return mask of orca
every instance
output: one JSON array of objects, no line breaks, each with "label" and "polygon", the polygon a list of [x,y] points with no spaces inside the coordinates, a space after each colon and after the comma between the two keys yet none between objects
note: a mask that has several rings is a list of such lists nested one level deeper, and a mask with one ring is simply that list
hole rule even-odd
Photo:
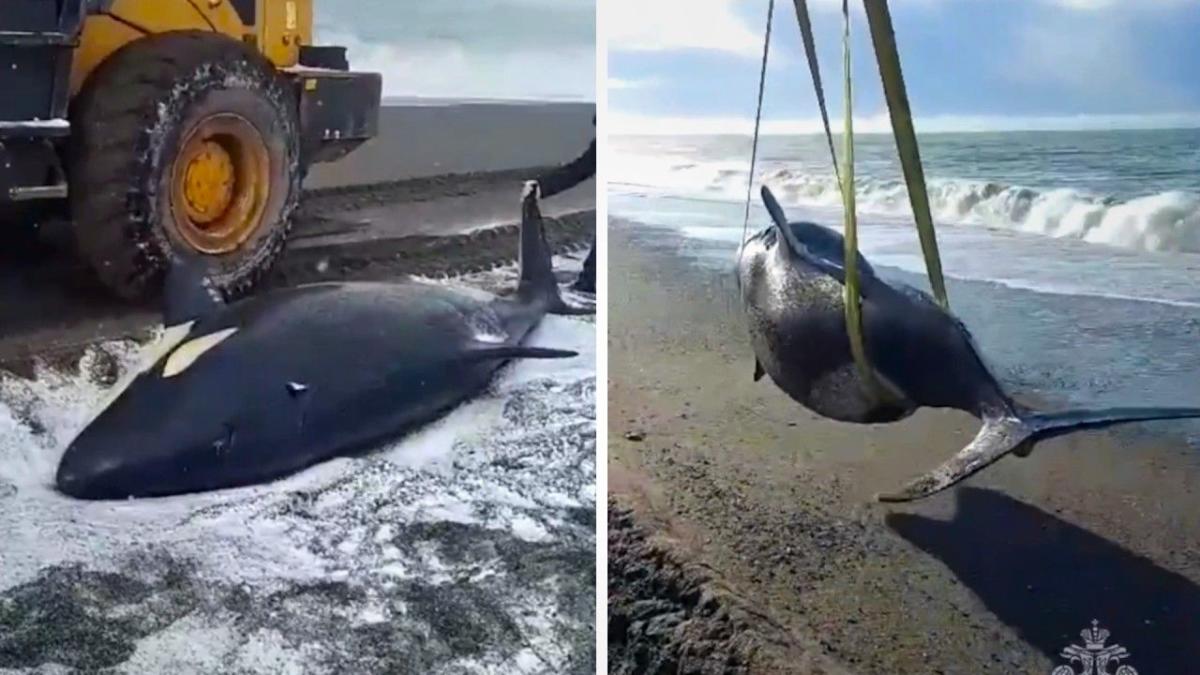
[{"label": "orca", "polygon": [[524,341],[546,314],[590,314],[563,303],[534,195],[523,200],[518,287],[509,297],[481,298],[476,294],[428,283],[321,283],[276,290],[225,305],[197,259],[176,260],[166,278],[163,338],[141,372],[133,373],[90,424],[69,444],[56,472],[56,488],[67,496],[92,500],[158,497],[268,483],[335,457],[358,455],[427,425],[487,389],[498,369],[511,359],[554,359],[578,356],[573,351],[525,346]]},{"label": "orca", "polygon": [[790,397],[813,412],[838,421],[865,424],[889,423],[908,417],[920,407],[954,408],[970,413],[983,422],[975,439],[938,467],[914,479],[897,492],[875,496],[881,502],[903,502],[920,500],[954,485],[1011,453],[1026,457],[1036,442],[1073,432],[1127,423],[1200,417],[1200,407],[1156,407],[1040,412],[1021,406],[1007,394],[986,365],[970,333],[960,320],[944,310],[927,294],[906,285],[888,283],[858,254],[864,339],[874,383],[865,382],[853,360],[844,314],[845,260],[843,235],[814,223],[790,222],[768,187],[760,191],[774,224],[748,239],[739,253],[737,279],[756,358],[754,380],[767,376]]}]

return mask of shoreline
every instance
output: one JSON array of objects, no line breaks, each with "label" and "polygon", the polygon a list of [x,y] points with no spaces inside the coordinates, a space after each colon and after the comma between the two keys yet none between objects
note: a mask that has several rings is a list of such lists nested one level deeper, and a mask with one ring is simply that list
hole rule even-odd
[{"label": "shoreline", "polygon": [[[1087,433],[1041,443],[1029,459],[1007,458],[958,489],[901,509],[870,504],[871,495],[897,486],[921,471],[935,466],[967,442],[978,427],[974,418],[952,411],[924,410],[902,423],[870,427],[829,422],[807,412],[769,384],[751,382],[752,362],[731,281],[692,264],[679,254],[686,240],[610,224],[610,459],[611,491],[623,505],[633,504],[641,522],[666,523],[692,533],[693,547],[677,547],[777,622],[822,644],[825,654],[862,673],[959,671],[964,663],[991,664],[990,672],[1048,672],[1077,633],[1097,618],[1133,655],[1138,669],[1172,672],[1200,655],[1200,647],[1182,641],[1200,628],[1200,556],[1180,542],[1200,540],[1200,524],[1185,515],[1200,512],[1192,453],[1178,440]],[[1172,597],[1169,607],[1154,598]]]},{"label": "shoreline", "polygon": [[[1014,251],[985,248],[987,234],[949,240],[950,253],[942,258],[955,263],[945,277],[955,314],[966,324],[994,375],[1010,394],[1030,405],[1046,409],[1122,407],[1127,405],[1174,406],[1186,401],[1200,401],[1200,388],[1193,376],[1195,327],[1200,320],[1200,306],[1153,296],[1153,277],[1145,294],[1103,293],[1060,287],[1035,280],[1024,283],[989,277],[985,271],[962,266],[964,256],[990,260],[988,269],[1032,270],[1041,258],[1013,259]],[[654,248],[675,249],[712,274],[731,273],[735,241],[710,237],[704,231],[709,221],[699,221],[701,234],[687,233],[668,203],[669,224],[647,224],[637,219],[643,212],[610,216],[620,227],[654,233]],[[899,255],[885,243],[879,251],[866,253],[882,278],[929,291],[924,271],[896,264]],[[1180,423],[1116,428],[1118,435],[1166,433],[1200,450],[1200,421],[1185,421]],[[1124,280],[1145,279],[1154,261],[1125,269],[1127,255],[1117,251],[1110,272]],[[1103,259],[1103,251],[1090,251],[1089,266]],[[1170,275],[1182,284],[1184,268],[1171,268]],[[904,238],[916,249],[915,232]],[[802,219],[810,215],[802,210],[796,213]],[[726,228],[735,237],[741,230]]]}]

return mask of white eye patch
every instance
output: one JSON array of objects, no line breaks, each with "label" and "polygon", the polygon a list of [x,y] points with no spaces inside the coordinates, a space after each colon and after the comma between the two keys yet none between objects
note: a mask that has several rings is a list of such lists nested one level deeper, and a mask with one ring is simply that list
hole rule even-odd
[{"label": "white eye patch", "polygon": [[188,322],[181,324],[164,328],[155,341],[144,348],[139,358],[138,366],[129,370],[115,386],[111,388],[101,403],[93,413],[88,422],[93,422],[125,392],[138,376],[152,369],[162,357],[170,353],[190,332],[194,322]]},{"label": "white eye patch", "polygon": [[238,328],[231,328],[193,339],[179,346],[170,356],[164,366],[162,374],[162,378],[170,378],[178,375],[186,370],[192,365],[204,354],[217,346],[238,332]]}]

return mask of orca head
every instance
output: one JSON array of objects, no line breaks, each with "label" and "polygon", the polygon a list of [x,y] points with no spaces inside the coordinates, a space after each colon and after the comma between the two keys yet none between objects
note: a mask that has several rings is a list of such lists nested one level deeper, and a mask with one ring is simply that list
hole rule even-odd
[{"label": "orca head", "polygon": [[176,477],[163,475],[161,464],[168,454],[178,452],[179,438],[169,438],[167,430],[178,425],[171,417],[179,414],[174,392],[157,382],[160,378],[157,369],[140,375],[86,427],[71,442],[59,463],[55,482],[59,491],[69,496],[82,499],[122,499],[137,496],[146,496],[158,488],[174,485]]},{"label": "orca head", "polygon": [[220,358],[220,346],[210,346],[206,353],[196,356],[196,337],[190,338],[135,380],[73,440],[60,462],[55,485],[63,494],[82,499],[116,499],[173,495],[257,482],[262,477],[257,472],[276,463],[276,455],[295,450],[309,390],[299,383],[279,382],[272,386],[252,372],[247,374],[237,359]]}]

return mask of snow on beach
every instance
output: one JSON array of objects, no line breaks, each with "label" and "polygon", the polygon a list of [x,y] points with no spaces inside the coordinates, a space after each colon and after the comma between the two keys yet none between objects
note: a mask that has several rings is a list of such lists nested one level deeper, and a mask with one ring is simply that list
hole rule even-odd
[{"label": "snow on beach", "polygon": [[[50,488],[58,457],[109,389],[94,377],[99,362],[114,362],[122,373],[136,366],[141,348],[131,343],[100,344],[84,355],[77,374],[40,367],[34,380],[0,377],[0,672],[61,672],[65,668],[113,667],[115,672],[589,672],[593,667],[595,472],[595,324],[587,318],[548,316],[530,340],[534,345],[578,350],[578,359],[518,362],[502,369],[491,391],[425,429],[364,457],[329,461],[270,485],[163,499],[89,503],[67,499]],[[441,282],[492,290],[510,287],[516,272],[511,267]]]}]

